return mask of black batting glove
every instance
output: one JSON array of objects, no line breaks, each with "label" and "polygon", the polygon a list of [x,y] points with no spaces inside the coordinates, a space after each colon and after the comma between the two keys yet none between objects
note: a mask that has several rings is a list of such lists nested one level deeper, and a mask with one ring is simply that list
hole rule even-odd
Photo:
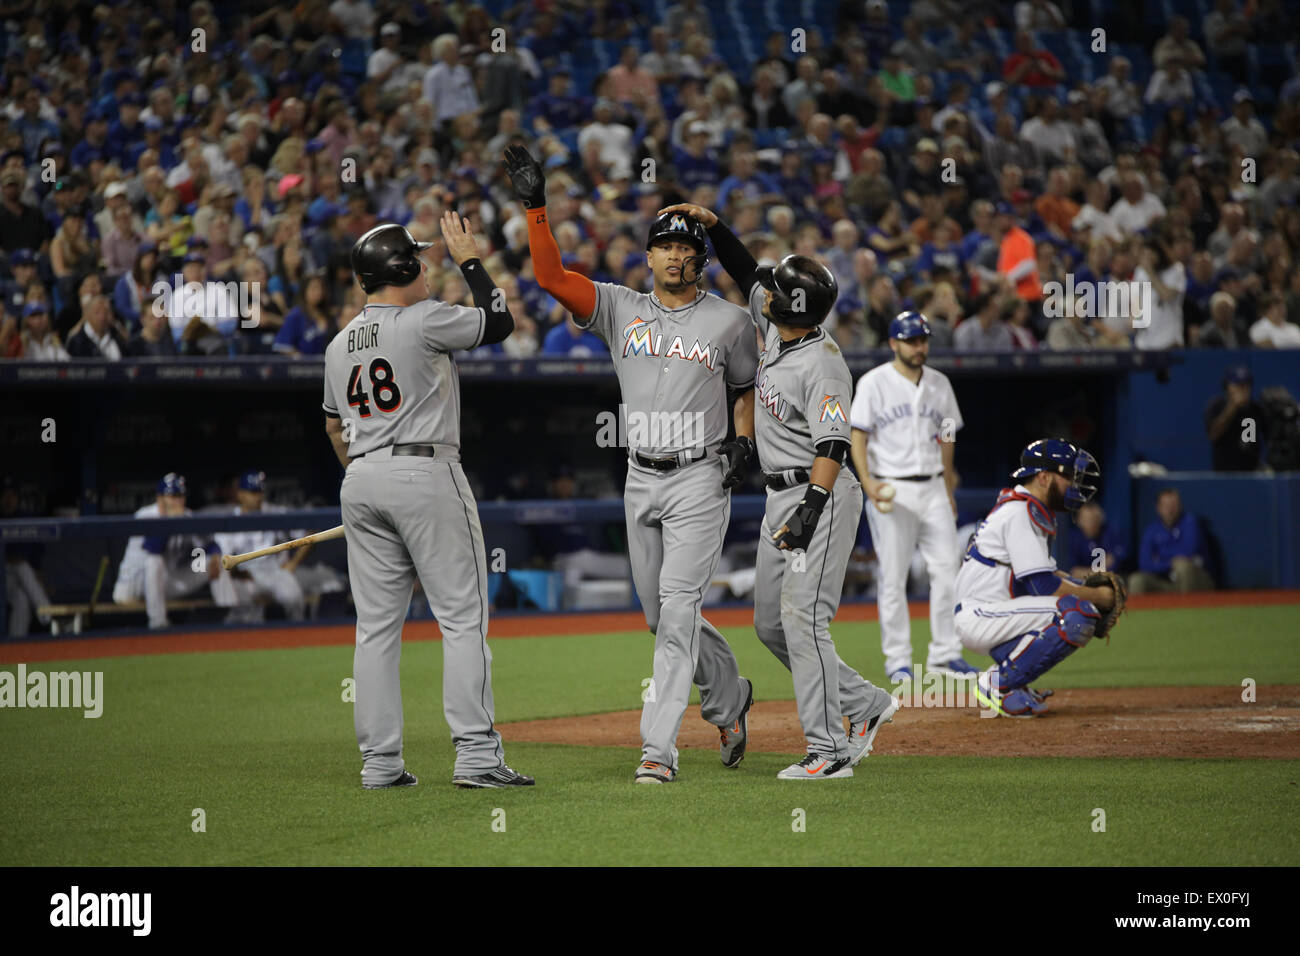
[{"label": "black batting glove", "polygon": [[730,490],[740,485],[756,456],[756,445],[750,437],[741,435],[734,440],[721,445],[719,451],[728,462],[722,482],[722,488]]},{"label": "black batting glove", "polygon": [[510,146],[505,149],[505,166],[516,196],[528,210],[546,206],[545,189],[545,177],[542,167],[526,148],[519,146]]},{"label": "black batting glove", "polygon": [[811,541],[826,502],[831,494],[828,490],[816,485],[809,485],[808,490],[785,525],[772,536],[781,550],[806,550]]}]

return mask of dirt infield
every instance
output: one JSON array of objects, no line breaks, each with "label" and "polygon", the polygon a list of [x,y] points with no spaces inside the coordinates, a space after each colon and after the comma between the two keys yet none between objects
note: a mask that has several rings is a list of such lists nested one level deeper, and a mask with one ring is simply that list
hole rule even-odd
[{"label": "dirt infield", "polygon": [[[106,637],[66,637],[16,640],[0,643],[0,664],[154,654],[217,652],[353,644],[356,630],[352,625],[307,625],[263,628],[244,628]],[[551,614],[492,614],[489,632],[490,639],[616,632],[645,632],[645,619],[639,611]],[[1129,610],[1154,610],[1300,603],[1300,590],[1214,591],[1184,595],[1163,594],[1134,596],[1128,603]],[[707,619],[719,627],[752,627],[753,608],[706,608]],[[842,605],[835,619],[840,622],[878,620],[875,602],[855,602]],[[435,622],[424,620],[406,622],[403,641],[436,640],[441,635]],[[928,602],[911,601],[908,615],[921,620],[928,616]]]},{"label": "dirt infield", "polygon": [[[981,718],[977,708],[903,707],[875,741],[876,754],[951,756],[1300,758],[1300,685],[1257,686],[1255,703],[1243,703],[1241,687],[1096,688],[1059,690],[1049,699],[1049,713],[1033,720]],[[626,711],[578,717],[508,723],[498,726],[506,741],[638,747],[640,711]],[[750,746],[753,751],[799,753],[805,746],[793,701],[757,701],[749,714]],[[677,741],[680,748],[716,749],[719,733],[692,709],[684,721]]]}]

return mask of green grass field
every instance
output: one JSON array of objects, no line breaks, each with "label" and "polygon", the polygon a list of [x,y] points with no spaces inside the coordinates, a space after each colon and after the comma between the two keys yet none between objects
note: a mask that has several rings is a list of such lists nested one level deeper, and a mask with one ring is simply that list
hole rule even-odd
[{"label": "green grass field", "polygon": [[[633,749],[506,744],[510,764],[538,778],[538,787],[523,791],[457,791],[449,785],[453,750],[441,715],[439,643],[412,642],[403,651],[407,763],[422,781],[410,790],[367,792],[360,789],[351,705],[341,700],[353,653],[349,647],[110,658],[38,664],[36,647],[28,669],[104,671],[104,714],[97,721],[70,710],[0,709],[0,865],[58,865],[513,864],[1122,865],[1295,865],[1300,862],[1300,765],[1290,760],[1011,759],[890,756],[887,729],[852,781],[800,786],[774,779],[790,756],[751,752],[739,770],[723,770],[714,751],[682,750],[680,782],[668,787],[634,787],[630,778],[639,754]],[[1300,683],[1293,606],[1131,612],[1109,646],[1089,646],[1052,673],[1052,686],[1238,685],[1247,676],[1261,684]],[[636,709],[650,664],[650,637],[640,633],[493,640],[498,721]],[[792,698],[789,676],[746,628],[726,632],[762,699]],[[837,624],[840,655],[882,684],[877,624]],[[1106,833],[1092,832],[1094,807],[1106,811]],[[204,810],[207,832],[192,832],[192,810]],[[913,621],[914,648],[924,647],[925,621]],[[805,832],[791,826],[802,809]]]}]

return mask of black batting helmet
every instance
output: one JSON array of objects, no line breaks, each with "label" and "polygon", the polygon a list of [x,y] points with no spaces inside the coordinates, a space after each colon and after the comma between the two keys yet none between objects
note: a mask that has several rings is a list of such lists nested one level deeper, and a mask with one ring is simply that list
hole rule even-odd
[{"label": "black batting helmet", "polygon": [[359,238],[352,248],[350,256],[351,266],[365,293],[372,293],[385,286],[406,286],[420,276],[419,254],[433,245],[417,242],[403,226],[391,223],[374,227]]},{"label": "black batting helmet", "polygon": [[[686,259],[682,267],[683,280],[689,282],[698,282],[709,261],[707,235],[704,226],[692,216],[677,212],[671,212],[663,215],[656,219],[649,229],[646,244],[647,252],[656,242],[666,239],[685,242],[695,247],[697,255]],[[695,268],[694,278],[686,279],[687,269],[693,264]]]},{"label": "black batting helmet", "polygon": [[770,307],[771,319],[785,325],[800,327],[811,327],[823,323],[838,297],[838,285],[834,276],[824,264],[808,256],[792,254],[782,259],[778,265],[759,267],[757,277],[760,284],[773,293]]}]

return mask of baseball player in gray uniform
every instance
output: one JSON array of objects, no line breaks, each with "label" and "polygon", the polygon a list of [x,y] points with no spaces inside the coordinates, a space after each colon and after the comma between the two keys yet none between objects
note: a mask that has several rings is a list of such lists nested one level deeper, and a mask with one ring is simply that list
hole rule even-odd
[{"label": "baseball player in gray uniform", "polygon": [[416,243],[401,225],[379,225],[362,236],[351,249],[351,264],[368,298],[362,311],[338,333],[326,350],[323,406],[328,437],[346,471],[340,493],[357,627],[354,663],[356,736],[364,759],[361,784],[368,789],[413,786],[418,780],[403,764],[400,670],[401,631],[417,575],[442,631],[444,713],[457,751],[452,783],[461,788],[492,788],[533,785],[535,781],[508,768],[494,720],[489,651],[487,581],[483,539],[475,501],[459,461],[460,402],[457,369],[450,352],[502,341],[513,331],[514,321],[479,258],[469,223],[450,211],[440,224],[447,249],[473,293],[476,308],[427,299],[421,254],[432,244]]},{"label": "baseball player in gray uniform", "polygon": [[[783,780],[819,780],[847,778],[870,749],[880,727],[891,720],[899,705],[893,696],[868,682],[838,657],[828,628],[841,600],[845,573],[856,537],[863,490],[845,463],[849,450],[852,379],[840,349],[820,326],[839,294],[836,281],[824,264],[803,255],[789,255],[775,267],[759,267],[740,240],[710,211],[691,204],[679,204],[663,211],[689,215],[705,224],[721,263],[750,301],[750,312],[764,341],[756,383],[757,452],[768,489],[755,581],[755,627],[761,641],[791,670],[800,719],[808,745],[804,758],[777,774]],[[849,732],[845,733],[841,715],[849,716]]]},{"label": "baseball player in gray uniform", "polygon": [[[641,727],[643,758],[633,776],[636,783],[661,784],[675,781],[679,770],[676,740],[693,682],[700,687],[702,718],[720,728],[720,757],[725,767],[736,767],[744,756],[753,684],[739,675],[737,660],[723,636],[700,615],[703,598],[717,566],[729,519],[729,490],[741,481],[753,448],[752,404],[758,345],[745,310],[700,290],[698,283],[708,259],[704,229],[687,215],[660,216],[648,231],[647,263],[654,276],[654,293],[647,294],[566,271],[546,217],[544,176],[535,159],[521,146],[506,151],[507,170],[527,214],[531,255],[538,283],[610,347],[626,411],[629,461],[625,492],[625,514],[634,584],[655,641],[652,683],[644,697]],[[727,443],[729,388],[741,393],[736,402],[737,440]]]}]

